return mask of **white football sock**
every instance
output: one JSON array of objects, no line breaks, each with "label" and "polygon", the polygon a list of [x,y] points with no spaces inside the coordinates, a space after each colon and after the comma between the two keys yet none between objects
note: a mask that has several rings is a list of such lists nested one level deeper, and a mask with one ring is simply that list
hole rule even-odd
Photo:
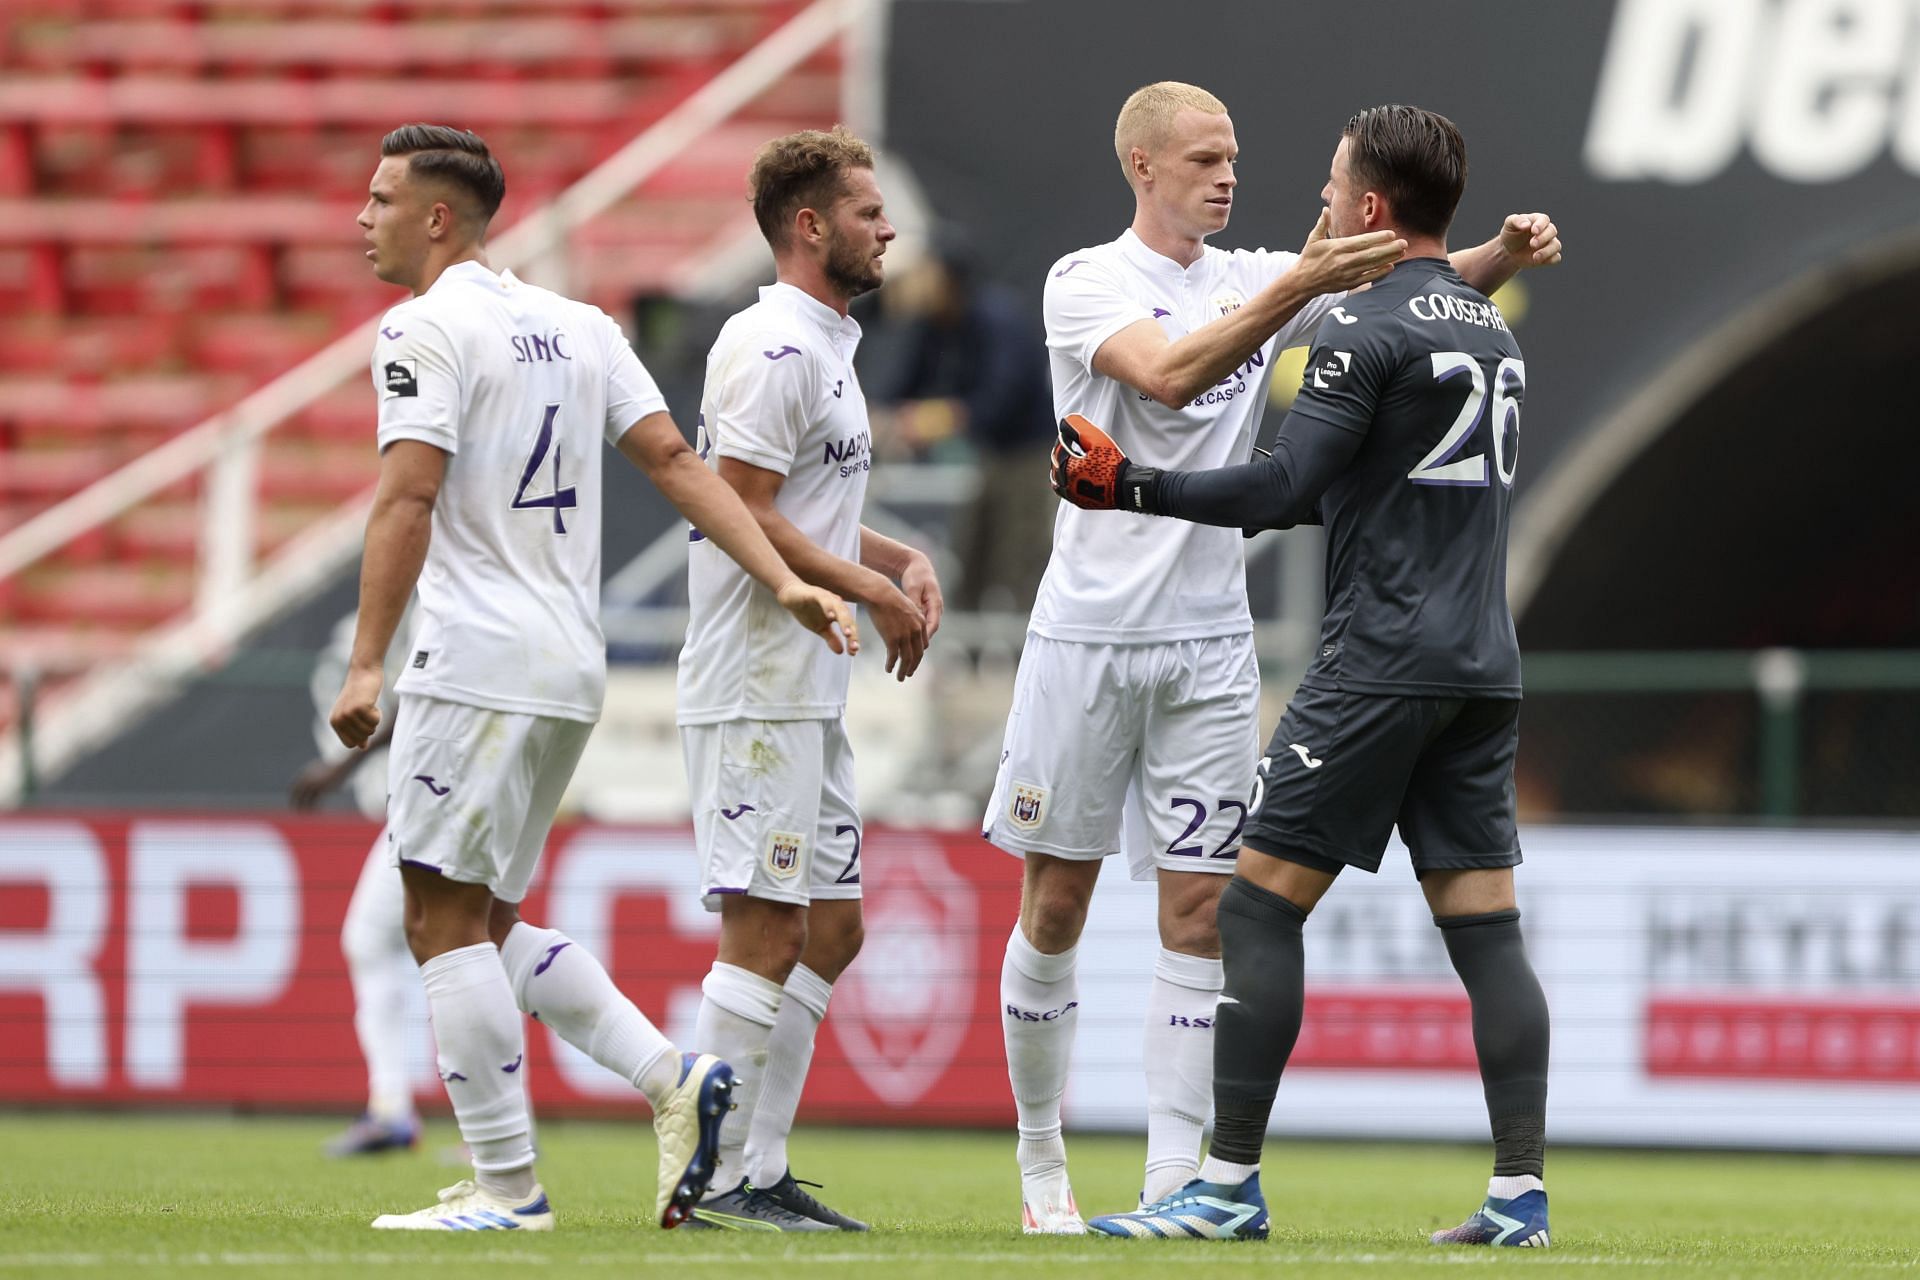
[{"label": "white football sock", "polygon": [[738,1076],[732,1095],[735,1108],[720,1129],[718,1168],[711,1184],[710,1197],[730,1191],[748,1176],[744,1152],[765,1078],[771,1038],[783,998],[783,987],[742,967],[716,962],[702,984],[703,996],[696,1021],[695,1042],[703,1052],[715,1054],[733,1066]]},{"label": "white football sock", "polygon": [[1230,1163],[1208,1155],[1202,1163],[1198,1176],[1205,1181],[1226,1186],[1237,1186],[1258,1173],[1261,1167],[1258,1163],[1247,1165]]},{"label": "white football sock", "polygon": [[787,1144],[814,1051],[817,1030],[825,1016],[833,985],[803,964],[795,966],[783,988],[783,998],[768,1043],[768,1055],[745,1149],[746,1176],[757,1186],[770,1187],[789,1171]]},{"label": "white football sock", "polygon": [[435,956],[421,966],[437,1044],[439,1069],[463,1137],[471,1152],[477,1183],[493,1194],[524,1200],[534,1185],[529,1107],[521,1071],[525,1058],[523,1023],[497,949],[488,941]]},{"label": "white football sock", "polygon": [[1544,1191],[1543,1179],[1533,1175],[1515,1175],[1513,1176],[1495,1176],[1489,1179],[1488,1194],[1490,1198],[1509,1200],[1531,1191]]},{"label": "white football sock", "polygon": [[1212,1106],[1213,1019],[1224,981],[1223,962],[1162,949],[1157,956],[1145,1017],[1144,1057],[1148,1107],[1146,1164],[1142,1200],[1151,1204],[1197,1176],[1202,1134]]},{"label": "white football sock", "polygon": [[369,1074],[368,1114],[389,1124],[410,1122],[415,1115],[410,1068],[410,1048],[418,1034],[417,1009],[420,1003],[420,972],[407,947],[403,927],[404,887],[398,869],[384,863],[384,840],[357,882],[342,928],[341,946],[354,996],[354,1028]]},{"label": "white football sock", "polygon": [[1018,1115],[1019,1144],[1017,1157],[1024,1177],[1064,1165],[1065,1151],[1061,1133],[1061,1101],[1067,1079],[1078,1013],[1075,947],[1053,956],[1036,951],[1016,923],[1008,942],[1001,978],[1001,1008],[1009,1075]]},{"label": "white football sock", "polygon": [[674,1046],[616,986],[596,958],[564,934],[519,921],[510,931],[500,953],[519,1008],[555,1031],[563,1040],[644,1092],[654,1104],[678,1082],[680,1064]]}]

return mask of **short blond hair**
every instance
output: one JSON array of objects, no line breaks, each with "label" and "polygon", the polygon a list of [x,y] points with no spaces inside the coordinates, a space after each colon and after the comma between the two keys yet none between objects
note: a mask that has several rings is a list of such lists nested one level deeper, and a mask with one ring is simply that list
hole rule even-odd
[{"label": "short blond hair", "polygon": [[1185,108],[1209,114],[1226,115],[1227,107],[1216,96],[1194,85],[1176,81],[1162,81],[1143,86],[1128,97],[1117,118],[1114,136],[1115,154],[1131,184],[1130,152],[1135,146],[1150,154],[1167,141],[1177,114]]},{"label": "short blond hair", "polygon": [[828,131],[805,130],[773,139],[762,146],[756,155],[748,178],[749,196],[760,229],[772,247],[782,249],[790,236],[792,219],[802,207],[825,212],[847,189],[847,175],[852,169],[873,169],[875,161],[871,147],[840,124]]}]

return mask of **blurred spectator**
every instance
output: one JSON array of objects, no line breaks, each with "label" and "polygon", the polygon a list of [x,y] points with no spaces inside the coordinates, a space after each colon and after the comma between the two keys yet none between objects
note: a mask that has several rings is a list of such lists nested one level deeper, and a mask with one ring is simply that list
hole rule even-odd
[{"label": "blurred spectator", "polygon": [[[404,934],[404,888],[383,829],[377,836],[360,869],[342,927],[341,946],[354,996],[354,1028],[369,1074],[369,1096],[364,1112],[326,1146],[329,1154],[341,1158],[410,1149],[418,1143],[422,1127],[413,1104],[411,1046],[422,1042],[427,1013],[424,991]],[[380,727],[365,749],[351,751],[340,742],[328,718],[351,655],[357,615],[348,613],[334,628],[327,648],[319,654],[310,685],[318,715],[313,734],[322,754],[303,768],[292,785],[292,807],[307,812],[350,781],[357,806],[369,817],[384,813],[388,794],[387,752],[398,708],[393,686],[404,667],[414,618],[411,600],[386,655]]]},{"label": "blurred spectator", "polygon": [[960,232],[946,229],[935,231],[929,253],[889,285],[882,302],[901,327],[891,373],[875,379],[877,448],[941,457],[969,448],[983,478],[978,492],[957,522],[953,544],[962,572],[951,604],[961,609],[1028,610],[1048,560],[1055,502],[1045,480],[1053,427],[1044,337],[1032,311],[1013,290],[981,278],[971,247]]}]

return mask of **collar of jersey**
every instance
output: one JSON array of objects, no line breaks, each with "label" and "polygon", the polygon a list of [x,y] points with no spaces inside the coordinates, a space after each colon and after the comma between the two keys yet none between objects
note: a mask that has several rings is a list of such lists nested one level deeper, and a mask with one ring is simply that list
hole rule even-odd
[{"label": "collar of jersey", "polygon": [[444,269],[428,293],[450,280],[467,280],[491,284],[516,285],[520,283],[510,270],[504,269],[497,273],[478,261],[466,260]]},{"label": "collar of jersey", "polygon": [[1406,271],[1410,274],[1416,273],[1435,274],[1457,274],[1453,269],[1450,259],[1435,257],[1421,257],[1417,258],[1404,259],[1395,266],[1395,273]]},{"label": "collar of jersey", "polygon": [[836,311],[796,286],[783,282],[760,287],[759,296],[762,302],[783,306],[809,319],[831,338],[858,339],[862,332],[859,323],[848,316],[843,317]]},{"label": "collar of jersey", "polygon": [[1184,268],[1173,260],[1161,254],[1145,244],[1129,226],[1116,243],[1123,257],[1132,265],[1150,273],[1177,280],[1185,280],[1189,273],[1205,262],[1205,248],[1192,267]]}]

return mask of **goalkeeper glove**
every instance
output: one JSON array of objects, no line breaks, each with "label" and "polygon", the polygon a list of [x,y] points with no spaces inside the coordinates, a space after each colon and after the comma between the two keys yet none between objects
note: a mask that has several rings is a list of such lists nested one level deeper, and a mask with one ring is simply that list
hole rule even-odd
[{"label": "goalkeeper glove", "polygon": [[1057,495],[1079,508],[1097,510],[1123,510],[1143,514],[1159,514],[1158,495],[1159,470],[1133,464],[1108,435],[1080,414],[1070,414],[1059,422],[1058,439],[1051,455],[1050,483]]}]

